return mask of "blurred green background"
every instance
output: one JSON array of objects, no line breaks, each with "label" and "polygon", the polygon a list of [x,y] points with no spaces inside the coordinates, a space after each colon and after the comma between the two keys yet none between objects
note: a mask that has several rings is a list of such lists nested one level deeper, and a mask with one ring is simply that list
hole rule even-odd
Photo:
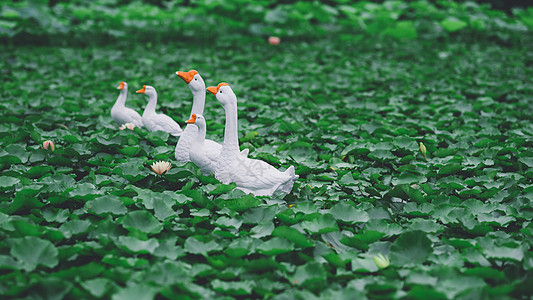
[{"label": "blurred green background", "polygon": [[305,1],[289,0],[235,0],[231,1],[213,0],[100,0],[93,1],[26,0],[22,1],[2,1],[0,13],[0,41],[10,44],[36,44],[77,45],[113,43],[117,40],[140,41],[185,40],[208,41],[219,36],[243,38],[263,38],[273,35],[284,38],[309,39],[331,35],[347,40],[356,40],[369,36],[390,37],[398,39],[431,38],[442,38],[461,32],[477,36],[481,35],[503,39],[518,37],[533,28],[533,9],[530,1],[505,1],[501,0],[479,1],[441,1],[437,0],[399,1],[360,1],[338,0]]}]

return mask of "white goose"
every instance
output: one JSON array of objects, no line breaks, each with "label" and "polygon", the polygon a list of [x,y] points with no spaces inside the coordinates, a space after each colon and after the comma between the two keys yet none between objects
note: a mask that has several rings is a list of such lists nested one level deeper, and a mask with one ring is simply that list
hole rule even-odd
[{"label": "white goose", "polygon": [[238,126],[237,99],[230,86],[226,83],[221,83],[216,87],[210,87],[206,89],[216,96],[217,100],[221,103],[225,110],[226,116],[225,130],[223,147],[217,160],[215,171],[215,178],[225,184],[235,182],[238,188],[248,193],[252,193],[259,196],[264,195],[272,195],[277,191],[281,191],[287,193],[291,191],[294,181],[299,178],[296,174],[292,165],[286,171],[282,172],[265,162],[260,160],[247,158],[239,155]]},{"label": "white goose", "polygon": [[[193,115],[203,115],[205,103],[206,90],[204,81],[200,75],[196,70],[191,70],[188,72],[183,72],[179,71],[175,73],[187,83],[190,90],[193,95],[193,105],[191,111],[191,120]],[[194,125],[194,122],[190,123],[187,121],[187,125],[183,131],[177,144],[175,150],[175,156],[176,160],[183,163],[193,161],[190,157],[190,152],[193,142],[197,139],[198,131],[198,127]],[[206,153],[210,153],[215,160],[222,148],[222,145],[209,139],[205,139],[205,131],[202,138],[203,147]],[[249,150],[244,148],[242,155],[247,156]],[[214,172],[208,172],[209,174]]]},{"label": "white goose", "polygon": [[156,114],[155,109],[157,102],[157,93],[155,89],[151,86],[143,85],[143,88],[137,91],[137,93],[145,94],[149,96],[149,102],[144,111],[142,117],[142,121],[144,125],[147,129],[151,131],[155,131],[159,130],[167,132],[173,136],[177,136],[181,135],[183,131],[179,125],[173,119],[168,116],[164,114]]},{"label": "white goose", "polygon": [[127,123],[133,123],[137,127],[142,127],[143,125],[142,119],[141,115],[131,108],[125,107],[125,103],[127,98],[127,94],[128,86],[126,82],[121,82],[117,89],[121,90],[121,91],[116,101],[111,110],[111,115],[114,120],[120,125]]},{"label": "white goose", "polygon": [[190,146],[193,150],[188,153],[191,162],[192,162],[199,167],[204,175],[212,174],[215,172],[216,164],[221,149],[216,148],[214,147],[206,146],[206,138],[205,140],[206,132],[206,124],[205,119],[202,115],[192,114],[191,119],[187,120],[187,124],[193,126],[197,127],[197,134],[191,142]]}]

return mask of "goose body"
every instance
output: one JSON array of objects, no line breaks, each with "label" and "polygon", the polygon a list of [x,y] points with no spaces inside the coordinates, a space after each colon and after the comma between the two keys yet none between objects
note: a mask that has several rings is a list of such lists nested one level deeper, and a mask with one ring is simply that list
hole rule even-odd
[{"label": "goose body", "polygon": [[164,131],[174,136],[180,136],[183,131],[179,125],[173,119],[168,116],[164,114],[156,114],[155,109],[157,102],[157,93],[155,89],[151,86],[144,85],[142,89],[138,90],[137,93],[145,94],[149,96],[149,102],[144,111],[142,117],[142,121],[144,125],[148,130],[153,131]]},{"label": "goose body", "polygon": [[116,101],[111,110],[111,117],[116,121],[119,126],[127,123],[131,123],[138,127],[143,127],[142,116],[134,110],[125,106],[125,104],[127,97],[128,86],[126,82],[121,82],[117,89],[121,90],[121,91]]},{"label": "goose body", "polygon": [[298,179],[293,166],[282,172],[265,162],[257,159],[250,159],[239,154],[238,130],[237,99],[230,86],[224,83],[220,83],[217,87],[209,87],[207,90],[215,95],[217,99],[225,109],[226,119],[224,142],[220,153],[217,159],[215,170],[215,177],[224,184],[235,182],[238,188],[245,192],[260,196],[265,195],[271,196],[277,191],[288,193],[291,191],[294,181]]},{"label": "goose body", "polygon": [[220,147],[213,147],[213,145],[205,142],[210,141],[205,139],[206,131],[206,123],[204,118],[202,115],[192,114],[191,118],[187,122],[188,125],[195,126],[197,127],[197,134],[192,141],[190,146],[192,151],[189,152],[189,157],[191,162],[198,166],[204,175],[209,175],[215,172],[217,160],[219,155],[222,148],[222,144],[214,143]]},{"label": "goose body", "polygon": [[[198,137],[198,127],[193,124],[187,124],[176,146],[175,153],[175,157],[178,162],[186,163],[187,162],[192,161],[190,157],[193,148],[193,144]],[[216,158],[222,149],[222,145],[209,139],[205,139],[205,132],[203,138],[204,139],[203,148],[210,150],[207,152],[215,154],[214,155]]]},{"label": "goose body", "polygon": [[[197,124],[192,123],[188,123],[180,137],[175,149],[175,157],[178,162],[187,163],[185,162],[193,161],[190,157],[190,153],[195,151],[191,151],[193,143],[199,139],[202,141],[202,148],[204,152],[209,154],[212,159],[216,159],[222,148],[222,145],[209,139],[205,139],[205,132],[204,132],[202,137],[198,137],[199,133]],[[203,114],[205,103],[206,90],[204,80],[196,70],[191,70],[188,72],[183,72],[179,71],[175,73],[186,82],[193,95],[193,106],[192,106],[190,118],[194,115],[202,115],[205,130],[205,119],[203,118]],[[247,156],[248,154],[248,148],[242,151],[242,155]],[[209,174],[214,173],[206,169],[204,170]]]}]

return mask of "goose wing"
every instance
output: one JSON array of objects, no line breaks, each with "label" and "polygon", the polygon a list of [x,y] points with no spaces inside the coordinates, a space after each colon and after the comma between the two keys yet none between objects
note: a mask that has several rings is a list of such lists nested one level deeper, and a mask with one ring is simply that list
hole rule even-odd
[{"label": "goose wing", "polygon": [[126,120],[127,118],[127,121],[132,123],[137,127],[141,127],[143,126],[142,119],[141,115],[139,113],[132,109],[126,107],[123,112],[125,117]]},{"label": "goose wing", "polygon": [[277,187],[291,179],[291,175],[281,172],[269,164],[261,160],[255,159],[251,159],[238,155],[234,162],[234,171],[232,172],[231,181],[235,182],[237,186],[252,190],[277,189]]},{"label": "goose wing", "polygon": [[176,123],[173,119],[166,115],[162,114],[158,114],[154,119],[155,130],[161,130],[169,133],[173,135],[180,135],[183,131],[178,123]]}]

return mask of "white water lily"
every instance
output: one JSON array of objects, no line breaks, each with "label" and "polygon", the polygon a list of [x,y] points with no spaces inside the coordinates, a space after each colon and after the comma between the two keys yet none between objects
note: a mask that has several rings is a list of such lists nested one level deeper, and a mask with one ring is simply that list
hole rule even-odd
[{"label": "white water lily", "polygon": [[385,256],[380,253],[376,256],[373,256],[373,259],[376,265],[379,269],[383,269],[388,267],[390,264],[390,260],[388,256]]},{"label": "white water lily", "polygon": [[154,172],[160,175],[161,175],[165,172],[166,172],[171,168],[171,164],[169,162],[163,161],[157,161],[152,164],[151,167]]},{"label": "white water lily", "polygon": [[135,124],[131,123],[126,123],[119,127],[120,131],[121,130],[127,129],[134,130],[135,126]]}]

